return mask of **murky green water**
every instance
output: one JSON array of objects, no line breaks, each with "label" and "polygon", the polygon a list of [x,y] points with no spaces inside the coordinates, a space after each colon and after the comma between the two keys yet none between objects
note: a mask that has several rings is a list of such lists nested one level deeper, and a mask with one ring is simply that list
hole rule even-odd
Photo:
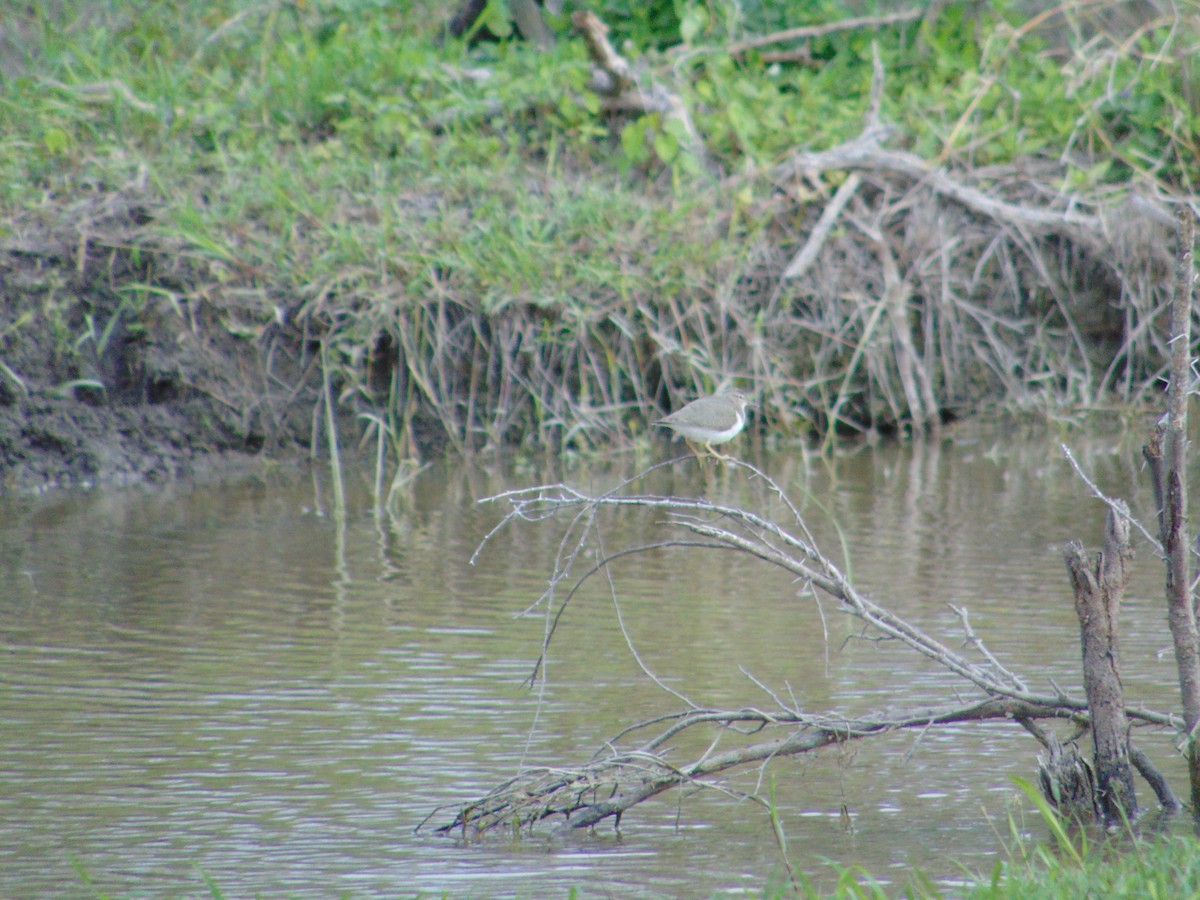
[{"label": "murky green water", "polygon": [[[609,826],[559,841],[490,841],[468,847],[412,830],[435,806],[470,801],[528,764],[579,763],[624,726],[680,706],[642,673],[627,647],[606,581],[597,577],[573,601],[553,644],[548,686],[540,699],[521,685],[538,651],[545,619],[514,617],[544,591],[566,519],[526,524],[495,536],[474,567],[467,561],[501,513],[477,498],[561,476],[463,465],[424,472],[392,521],[372,515],[366,467],[350,484],[350,513],[343,528],[329,514],[324,475],[267,477],[237,484],[0,500],[0,648],[0,896],[87,895],[85,878],[110,894],[206,893],[206,875],[228,896],[406,895],[421,890],[459,896],[564,896],[571,885],[592,896],[709,896],[721,890],[759,890],[781,863],[762,808],[713,791],[674,792],[627,814],[618,837]],[[975,630],[1034,686],[1077,688],[1079,648],[1060,545],[1074,536],[1095,545],[1104,511],[1073,475],[1053,441],[959,436],[954,440],[868,450],[827,463],[779,451],[759,461],[793,494],[831,554],[845,541],[856,581],[875,598],[958,647],[962,636],[949,603],[970,607]],[[769,705],[772,700],[741,671],[812,710],[857,712],[946,697],[954,680],[899,647],[855,640],[860,630],[825,600],[826,639],[818,610],[786,576],[737,555],[674,550],[621,559],[612,570],[623,622],[645,664],[699,705]],[[724,784],[746,790],[773,777],[791,861],[818,881],[829,874],[824,857],[901,882],[914,865],[936,878],[958,877],[958,862],[990,871],[1017,803],[1010,775],[1032,776],[1037,746],[1015,725],[995,724],[889,736],[744,773]],[[1130,697],[1161,708],[1174,703],[1159,569],[1143,547],[1125,615],[1124,670]],[[1150,494],[1137,465],[1136,442],[1071,441],[1104,490],[1125,495],[1148,522]],[[643,491],[710,494],[760,509],[775,509],[762,484],[721,473],[706,486],[691,464],[652,475]],[[661,538],[653,513],[628,513],[604,528],[606,550]],[[560,474],[585,490],[607,489],[634,471],[633,462]],[[1164,735],[1142,741],[1181,789],[1183,776]],[[850,831],[839,820],[843,802],[854,817]]]}]

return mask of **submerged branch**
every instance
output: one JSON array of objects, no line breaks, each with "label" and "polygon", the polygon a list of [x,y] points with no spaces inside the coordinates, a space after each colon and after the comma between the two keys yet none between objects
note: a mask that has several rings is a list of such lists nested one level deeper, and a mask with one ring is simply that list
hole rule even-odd
[{"label": "submerged branch", "polygon": [[[839,567],[821,551],[799,512],[776,483],[753,465],[731,459],[728,464],[767,484],[781,499],[796,523],[790,527],[745,509],[704,499],[628,493],[636,478],[607,493],[593,496],[561,483],[508,491],[483,502],[506,502],[509,508],[501,523],[484,538],[484,545],[505,525],[566,513],[571,516],[560,545],[549,588],[531,608],[546,604],[547,627],[532,682],[540,676],[560,619],[581,585],[617,558],[670,545],[742,552],[778,567],[840,602],[841,610],[864,623],[866,636],[896,640],[972,684],[984,696],[957,700],[942,707],[900,711],[891,710],[860,716],[805,711],[767,691],[779,708],[702,709],[671,690],[688,708],[633,725],[605,743],[603,752],[580,766],[529,769],[468,806],[454,808],[452,820],[435,828],[440,833],[460,832],[468,839],[500,826],[531,827],[549,817],[562,817],[558,829],[582,828],[621,814],[638,803],[676,786],[712,786],[707,779],[737,768],[891,731],[983,720],[1012,719],[1048,743],[1036,719],[1070,719],[1083,729],[1090,723],[1086,700],[1068,695],[1052,683],[1053,691],[1040,693],[1027,687],[1028,680],[1001,662],[971,627],[965,608],[953,606],[979,661],[964,656],[918,627],[859,593]],[[599,553],[598,563],[590,552],[604,512],[640,508],[661,516],[660,527],[683,535]],[[685,763],[674,760],[681,734],[703,727],[715,729],[705,752]],[[1182,720],[1169,714],[1130,708],[1124,712],[1131,722],[1179,729]],[[593,561],[581,576],[572,575],[573,565],[583,557]],[[739,745],[716,753],[720,741],[739,741]],[[560,603],[557,587],[572,583]],[[661,686],[666,685],[643,665],[643,670]],[[761,733],[764,739],[752,742],[749,736]]]},{"label": "submerged branch", "polygon": [[[560,831],[592,826],[606,818],[616,817],[643,801],[674,787],[709,786],[707,779],[749,765],[814,751],[828,746],[900,730],[926,729],[932,726],[993,720],[1078,719],[1081,714],[1069,708],[1041,706],[1003,698],[993,698],[951,707],[875,713],[856,717],[811,714],[798,711],[725,710],[696,710],[678,715],[666,730],[636,747],[610,751],[578,767],[533,768],[501,785],[475,803],[456,809],[453,819],[433,829],[438,833],[460,832],[470,840],[498,827],[530,828],[550,817],[562,817],[553,830]],[[701,726],[715,727],[726,735],[784,729],[783,735],[716,753],[708,752],[685,764],[672,763],[662,745],[686,730]],[[666,716],[627,729],[626,734],[660,724]],[[441,807],[418,826],[418,830],[448,807]]]}]

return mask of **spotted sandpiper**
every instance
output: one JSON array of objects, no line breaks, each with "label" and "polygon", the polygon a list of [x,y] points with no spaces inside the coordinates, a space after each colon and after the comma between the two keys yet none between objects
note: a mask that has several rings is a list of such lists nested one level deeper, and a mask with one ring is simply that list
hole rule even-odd
[{"label": "spotted sandpiper", "polygon": [[675,412],[655,422],[655,425],[668,427],[691,442],[703,445],[710,454],[718,458],[722,457],[712,449],[712,445],[729,441],[742,431],[746,421],[745,408],[750,403],[742,392],[734,390],[694,400]]}]

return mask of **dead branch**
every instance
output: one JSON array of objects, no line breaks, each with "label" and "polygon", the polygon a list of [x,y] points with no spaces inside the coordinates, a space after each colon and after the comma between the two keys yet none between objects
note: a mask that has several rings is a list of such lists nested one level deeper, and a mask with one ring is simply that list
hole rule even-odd
[{"label": "dead branch", "polygon": [[[627,809],[672,787],[713,787],[710,778],[738,767],[900,729],[924,729],[953,722],[1008,718],[1037,733],[1037,719],[1069,719],[1082,729],[1088,726],[1087,704],[1057,688],[1042,694],[1027,687],[1027,680],[1003,664],[970,627],[964,610],[959,614],[978,659],[968,657],[861,594],[828,556],[821,552],[803,518],[778,485],[757,468],[735,459],[728,464],[763,482],[780,497],[793,521],[790,527],[743,508],[697,499],[631,493],[637,477],[602,495],[589,495],[562,483],[509,491],[483,501],[507,503],[508,512],[482,542],[480,550],[502,527],[564,514],[569,516],[548,589],[530,609],[544,604],[547,626],[535,675],[549,652],[558,623],[580,586],[619,556],[669,544],[741,552],[786,570],[802,582],[838,600],[844,612],[865,624],[864,636],[898,641],[969,682],[983,695],[932,709],[878,712],[861,718],[802,710],[767,690],[777,709],[712,710],[695,706],[631,726],[605,743],[603,751],[581,767],[532,769],[507,782],[472,804],[455,809],[450,821],[436,827],[440,833],[460,832],[468,838],[502,826],[531,827],[549,817],[561,818],[558,829],[586,827],[611,816],[618,820]],[[597,534],[606,513],[633,508],[653,514],[670,536],[663,542],[601,552],[599,563],[586,550],[603,545]],[[715,730],[707,750],[695,760],[674,760],[680,733],[702,726]],[[1178,728],[1179,718],[1141,708],[1123,710],[1129,721]],[[573,575],[576,562],[589,559],[587,571]],[[736,741],[739,745],[717,752],[718,743]]]},{"label": "dead branch", "polygon": [[[627,749],[615,749],[616,739],[606,743],[606,753],[578,767],[534,768],[506,782],[473,804],[455,808],[452,820],[434,828],[437,833],[461,832],[468,841],[498,827],[531,828],[548,817],[562,817],[553,830],[558,831],[589,827],[609,817],[618,818],[631,807],[674,787],[712,787],[710,780],[723,773],[757,763],[819,750],[828,746],[902,730],[916,730],[953,723],[1040,718],[1073,718],[1078,714],[1068,709],[1033,705],[1009,699],[995,698],[952,707],[915,710],[904,713],[879,713],[851,718],[783,710],[771,712],[752,709],[723,711],[697,710],[644,722],[626,731],[624,735],[669,722],[669,726],[642,743]],[[671,763],[664,745],[689,729],[701,726],[716,727],[725,735],[752,734],[771,729],[787,732],[782,736],[717,753],[707,752],[689,764]],[[417,826],[417,831],[449,807],[439,807]]]},{"label": "dead branch", "polygon": [[1124,501],[1109,497],[1103,493],[1093,479],[1089,477],[1076,460],[1072,452],[1066,444],[1060,444],[1061,449],[1078,476],[1092,492],[1093,496],[1105,503],[1110,511],[1122,513],[1130,524],[1137,529],[1157,553],[1162,554],[1162,545],[1140,522],[1129,513],[1128,506]]},{"label": "dead branch", "polygon": [[1174,646],[1183,708],[1183,748],[1188,759],[1191,796],[1194,810],[1200,806],[1200,749],[1195,735],[1200,727],[1200,644],[1187,562],[1192,551],[1186,525],[1186,488],[1187,402],[1194,389],[1190,329],[1194,283],[1195,211],[1186,203],[1177,207],[1177,241],[1176,277],[1171,298],[1168,348],[1170,357],[1167,412],[1156,425],[1143,453],[1152,481],[1159,522],[1158,542],[1130,514],[1125,502],[1106,497],[1080,467],[1064,444],[1063,451],[1079,476],[1108,507],[1104,549],[1098,556],[1093,570],[1087,564],[1078,541],[1069,544],[1064,554],[1075,586],[1075,605],[1081,628],[1085,684],[1091,712],[1095,753],[1096,809],[1110,825],[1137,813],[1130,764],[1150,783],[1164,809],[1175,810],[1180,804],[1165,779],[1131,742],[1119,671],[1118,628],[1117,622],[1122,596],[1129,579],[1129,527],[1134,524],[1165,560],[1168,621]]},{"label": "dead branch", "polygon": [[841,20],[834,22],[798,27],[736,42],[729,46],[728,51],[733,56],[741,55],[749,50],[780,43],[784,43],[821,37],[843,31],[879,27],[910,22],[921,18],[925,10],[918,8],[914,8],[882,16],[860,17]]},{"label": "dead branch", "polygon": [[1166,595],[1169,627],[1172,634],[1186,730],[1186,749],[1193,808],[1200,817],[1200,742],[1196,741],[1200,724],[1200,637],[1197,632],[1196,615],[1190,592],[1188,561],[1190,546],[1187,525],[1186,459],[1188,399],[1193,390],[1190,330],[1195,275],[1194,256],[1196,214],[1188,204],[1181,204],[1178,209],[1178,247],[1176,277],[1171,304],[1169,344],[1171,355],[1167,413],[1159,423],[1144,453],[1154,478],[1155,496],[1158,503],[1161,545],[1166,556]]},{"label": "dead branch", "polygon": [[952,611],[959,616],[965,634],[966,642],[973,646],[1011,685],[1019,690],[1027,690],[1026,686],[1019,676],[1006,667],[995,657],[978,636],[970,624],[968,610],[953,604],[949,604]]},{"label": "dead branch", "polygon": [[775,63],[801,64],[816,67],[817,63],[808,47],[800,47],[781,51],[761,51],[760,56],[761,61],[769,65]]},{"label": "dead branch", "polygon": [[782,279],[792,279],[804,275],[816,260],[822,249],[829,234],[845,206],[857,191],[861,181],[857,173],[851,173],[838,189],[830,203],[826,205],[817,224],[813,229],[804,245],[784,271]]},{"label": "dead branch", "polygon": [[1176,812],[1183,806],[1174,793],[1167,780],[1141,749],[1131,742],[1129,750],[1131,762],[1155,793],[1163,810],[1169,812]]},{"label": "dead branch", "polygon": [[[1067,197],[1061,211],[1019,205],[1000,199],[967,184],[940,168],[911,153],[884,149],[883,145],[892,129],[882,124],[877,113],[867,116],[863,131],[857,137],[838,146],[815,152],[802,151],[775,168],[774,175],[779,181],[787,182],[797,177],[800,173],[847,169],[860,169],[896,176],[931,187],[935,192],[957,202],[971,211],[1016,228],[1031,228],[1047,231],[1066,231],[1095,245],[1103,233],[1103,221],[1098,217],[1076,211],[1077,200]],[[881,89],[882,65],[876,49],[872,91],[873,97]]]},{"label": "dead branch", "polygon": [[608,96],[618,96],[632,85],[632,72],[629,63],[612,46],[607,37],[610,28],[590,10],[581,10],[572,14],[571,20],[574,27],[583,37],[594,65],[598,71],[593,73],[593,80],[589,87],[597,93]]},{"label": "dead branch", "polygon": [[[1137,393],[1149,361],[1164,348],[1155,320],[1165,303],[1162,273],[1168,261],[1159,239],[1165,206],[1160,199],[1132,194],[1113,204],[1116,194],[1072,193],[1050,187],[1063,168],[1048,164],[1042,173],[1012,166],[964,169],[951,162],[932,162],[887,146],[893,130],[870,111],[858,137],[830,149],[798,152],[769,171],[781,193],[795,201],[785,214],[809,219],[789,266],[786,257],[777,262],[788,276],[773,283],[769,310],[790,309],[793,314],[765,349],[755,375],[765,384],[778,384],[780,371],[795,377],[819,427],[831,434],[841,423],[868,432],[873,426],[928,422],[976,392],[970,383],[999,385],[1011,397],[1033,398],[1047,370],[1047,357],[1035,358],[1026,350],[1054,348],[1049,370],[1083,369],[1079,400],[1086,404],[1121,377],[1128,396]],[[1084,271],[1093,285],[1111,279],[1121,287],[1112,307],[1122,309],[1130,341],[1101,375],[1092,371],[1091,322],[1082,312],[1095,307],[1088,294],[1063,276]],[[823,185],[831,172],[845,173],[848,179],[831,203],[812,204],[810,184]],[[1034,326],[1020,314],[1033,296],[1053,313]],[[871,226],[831,236],[833,223],[846,220],[848,208]],[[812,376],[799,376],[795,346],[806,348]],[[881,295],[894,301],[904,287],[913,299],[905,305],[877,302]],[[882,63],[877,60],[872,99],[883,85]],[[897,312],[906,312],[913,341],[906,341]],[[810,219],[808,209],[826,207]]]},{"label": "dead branch", "polygon": [[[936,424],[938,411],[933,392],[932,379],[916,349],[908,308],[912,293],[911,283],[902,276],[891,247],[880,228],[856,222],[859,227],[875,244],[884,284],[881,306],[885,310],[894,348],[892,355],[904,395],[904,404],[914,425],[919,429]],[[903,409],[897,408],[894,412],[896,420],[901,420]]]},{"label": "dead branch", "polygon": [[1060,209],[1038,208],[1011,203],[965,183],[947,172],[908,152],[884,149],[883,143],[893,129],[879,124],[868,124],[857,138],[823,151],[797,153],[789,160],[776,167],[773,174],[781,183],[793,180],[802,173],[849,169],[856,169],[900,177],[914,183],[920,183],[974,212],[1015,228],[1067,233],[1090,246],[1100,246],[1105,224],[1099,216],[1082,213],[1077,210],[1078,202],[1065,202]]},{"label": "dead branch", "polygon": [[[1058,690],[1049,695],[1014,686],[1012,671],[998,671],[985,659],[984,665],[970,660],[858,591],[836,564],[818,548],[808,528],[792,506],[797,531],[793,532],[757,513],[704,499],[619,493],[637,479],[632,479],[610,493],[592,496],[564,484],[539,486],[505,492],[480,502],[506,502],[511,509],[488,537],[517,521],[540,521],[555,513],[575,511],[564,538],[550,586],[535,605],[554,603],[558,586],[571,579],[571,565],[582,553],[601,509],[643,508],[665,516],[664,527],[683,530],[703,539],[704,548],[743,552],[786,571],[842,603],[843,611],[858,619],[883,638],[896,640],[969,682],[986,694],[1038,705],[1085,711],[1087,702]],[[1181,722],[1178,717],[1130,708],[1129,718],[1172,727]],[[734,458],[728,464],[747,471],[782,495],[782,489],[760,469]],[[573,596],[582,581],[600,569],[594,568],[576,582],[568,596]],[[542,655],[550,649],[548,634]]]},{"label": "dead branch", "polygon": [[709,172],[720,175],[720,166],[707,150],[687,106],[676,94],[660,83],[636,78],[629,62],[616,51],[608,40],[608,26],[591,11],[581,10],[572,14],[571,20],[574,27],[583,37],[593,63],[593,68],[588,87],[600,96],[602,107],[613,112],[659,113],[666,119],[676,120],[682,124],[685,148]]}]

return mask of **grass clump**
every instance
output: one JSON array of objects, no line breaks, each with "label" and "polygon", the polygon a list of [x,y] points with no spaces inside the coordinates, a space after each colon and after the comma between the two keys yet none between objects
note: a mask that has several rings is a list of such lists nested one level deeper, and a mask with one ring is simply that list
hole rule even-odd
[{"label": "grass clump", "polygon": [[1126,842],[1114,841],[1094,849],[1081,865],[1041,847],[1034,848],[1029,858],[1005,867],[998,866],[990,882],[978,885],[964,894],[971,900],[1003,900],[1021,898],[1133,897],[1158,898],[1191,897],[1200,893],[1200,850],[1194,837],[1175,835]]}]

